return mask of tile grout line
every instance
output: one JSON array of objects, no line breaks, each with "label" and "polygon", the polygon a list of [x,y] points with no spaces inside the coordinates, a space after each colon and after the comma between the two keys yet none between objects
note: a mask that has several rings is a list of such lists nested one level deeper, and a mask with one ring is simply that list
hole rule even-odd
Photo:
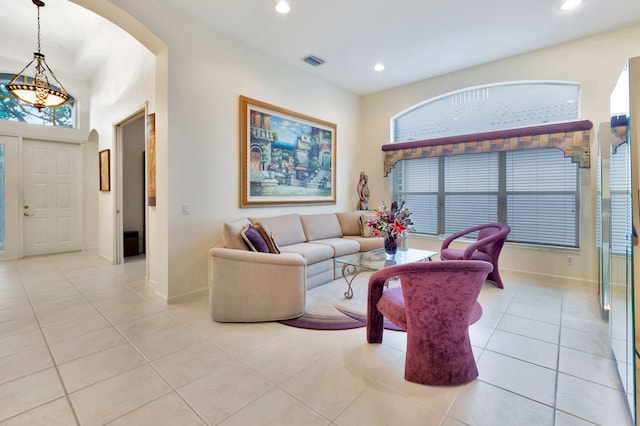
[{"label": "tile grout line", "polygon": [[[116,326],[112,321],[107,318],[81,290],[77,286],[71,279],[52,262],[51,265],[55,267],[64,277],[66,281],[74,287],[79,293],[110,325],[117,333],[121,335],[124,339],[142,358],[147,365],[162,378],[171,390],[155,399],[144,404],[110,421],[114,421],[140,408],[169,394],[174,392],[186,403],[182,398],[177,391],[165,378],[137,348]],[[49,343],[42,330],[42,326],[33,306],[29,293],[20,278],[44,342],[49,354],[68,403],[77,424],[81,425],[75,409],[70,399],[70,395],[63,380],[54,357],[49,346]],[[105,350],[118,346],[116,345],[105,349],[100,350],[66,362],[62,364],[94,355]],[[111,376],[90,385],[75,391],[76,392],[112,378],[116,376]],[[191,406],[187,404],[202,421],[206,424],[199,414]],[[23,414],[39,407],[34,407],[16,415]],[[119,374],[132,370],[139,366],[135,366],[123,371]],[[118,286],[127,287],[118,281]],[[148,300],[145,296],[139,295],[146,300]],[[50,401],[40,406],[45,405],[52,401]],[[18,273],[20,277],[19,269]],[[91,333],[89,332],[83,334]]]},{"label": "tile grout line", "polygon": [[[90,300],[82,292],[72,281],[69,282],[77,289],[87,301],[111,326],[125,341],[135,352],[139,354],[149,368],[151,368],[169,387],[170,391],[127,412],[109,421],[111,423],[119,419],[172,393],[179,397],[193,412],[203,423],[208,424],[202,417],[182,396],[177,390],[155,367],[152,363],[136,346],[109,318],[105,316],[101,310]],[[146,302],[150,300],[146,297],[132,290],[113,276],[119,285],[143,298]],[[90,385],[89,387],[115,377],[111,376]],[[145,318],[157,314],[157,312],[132,320],[133,321]],[[138,367],[136,366],[119,373],[118,375]],[[167,313],[169,315],[180,323],[181,321]],[[159,312],[165,312],[164,310]]]},{"label": "tile grout line", "polygon": [[[51,360],[64,394],[64,396],[71,411],[77,425],[81,425],[75,409],[72,403],[66,386],[63,380],[55,359],[53,356],[49,343],[42,329],[42,325],[34,307],[30,295],[25,286],[20,269],[16,267],[20,281],[24,289],[35,319]],[[38,407],[34,407],[16,415],[24,414]],[[51,264],[54,268],[59,271],[56,265],[52,263]],[[53,400],[41,405],[42,406],[54,401]],[[63,275],[67,280],[66,275]]]}]

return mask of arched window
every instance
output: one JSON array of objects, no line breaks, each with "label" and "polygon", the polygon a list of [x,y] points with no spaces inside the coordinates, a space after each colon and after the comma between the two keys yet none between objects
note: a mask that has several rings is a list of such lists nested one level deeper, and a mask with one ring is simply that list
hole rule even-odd
[{"label": "arched window", "polygon": [[593,123],[579,120],[579,84],[567,82],[512,82],[466,89],[427,100],[391,118],[391,143],[384,146],[386,173],[393,171],[392,192],[394,198],[405,203],[412,210],[416,233],[446,235],[483,223],[494,222],[508,223],[512,229],[508,241],[532,244],[571,247],[579,247],[580,167],[589,168],[589,132]]},{"label": "arched window", "polygon": [[[70,96],[69,100],[61,106],[55,107],[44,108],[40,111],[33,106],[25,103],[16,98],[7,90],[6,86],[14,76],[6,73],[0,73],[0,120],[18,121],[35,124],[54,126],[75,128],[77,127],[76,116],[76,100]],[[58,90],[59,88],[51,86]]]}]

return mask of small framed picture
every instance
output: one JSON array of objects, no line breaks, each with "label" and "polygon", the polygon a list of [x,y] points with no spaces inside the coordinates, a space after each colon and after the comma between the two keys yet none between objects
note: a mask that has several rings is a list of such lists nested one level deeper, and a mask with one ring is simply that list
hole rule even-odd
[{"label": "small framed picture", "polygon": [[100,191],[105,192],[110,192],[110,150],[106,149],[99,152],[99,161],[100,183]]}]

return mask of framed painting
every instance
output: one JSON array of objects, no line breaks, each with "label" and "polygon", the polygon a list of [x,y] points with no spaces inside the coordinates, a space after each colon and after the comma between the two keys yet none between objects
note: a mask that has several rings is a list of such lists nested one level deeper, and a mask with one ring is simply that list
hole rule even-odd
[{"label": "framed painting", "polygon": [[331,123],[246,97],[240,96],[239,103],[240,165],[240,207],[306,204],[336,204],[336,125]]},{"label": "framed painting", "polygon": [[110,149],[106,149],[99,152],[99,179],[100,191],[105,192],[110,192]]},{"label": "framed painting", "polygon": [[156,117],[155,113],[150,113],[147,117],[148,136],[146,154],[147,152],[147,188],[148,206],[156,206],[156,123],[155,121]]}]

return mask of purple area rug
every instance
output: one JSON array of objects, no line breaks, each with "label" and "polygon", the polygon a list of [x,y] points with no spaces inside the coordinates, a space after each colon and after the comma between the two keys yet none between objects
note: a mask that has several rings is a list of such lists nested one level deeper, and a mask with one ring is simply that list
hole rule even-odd
[{"label": "purple area rug", "polygon": [[[298,328],[318,330],[347,330],[366,326],[366,313],[356,312],[340,306],[335,306],[335,309],[343,315],[328,315],[308,313],[306,312],[300,317],[294,319],[278,321],[282,324]],[[469,324],[473,324],[479,320],[482,315],[482,307],[477,301],[471,315]],[[397,331],[405,331],[385,319],[384,322],[384,328]]]},{"label": "purple area rug", "polygon": [[306,312],[300,317],[288,320],[282,320],[278,322],[289,326],[306,329],[323,330],[345,330],[363,327],[366,326],[366,318],[365,322],[343,315],[329,315],[315,314]]}]

